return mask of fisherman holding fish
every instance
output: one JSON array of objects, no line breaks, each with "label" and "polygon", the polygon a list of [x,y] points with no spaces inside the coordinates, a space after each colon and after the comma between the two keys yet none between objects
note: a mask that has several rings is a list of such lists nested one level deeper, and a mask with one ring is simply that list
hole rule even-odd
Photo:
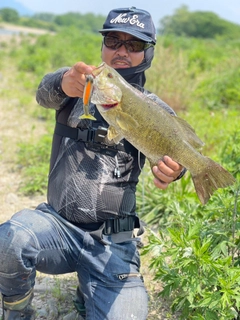
[{"label": "fisherman holding fish", "polygon": [[[17,213],[8,221],[0,226],[0,290],[2,294],[5,320],[35,319],[35,312],[31,306],[36,271],[51,274],[61,274],[77,271],[79,282],[74,303],[82,318],[90,320],[124,320],[133,319],[142,320],[147,319],[148,309],[148,298],[141,274],[138,246],[143,229],[136,212],[136,188],[140,174],[145,162],[145,156],[131,144],[113,131],[114,140],[109,139],[108,124],[91,101],[92,85],[90,76],[97,67],[78,62],[72,67],[64,67],[43,77],[37,92],[37,101],[41,106],[56,110],[56,126],[53,139],[48,188],[47,203],[42,203],[34,210],[25,209]],[[102,61],[115,70],[130,84],[158,104],[169,113],[175,116],[174,111],[154,94],[144,89],[145,81],[145,71],[151,66],[156,42],[156,32],[151,16],[147,11],[131,7],[111,10],[100,32],[103,36],[102,49]],[[186,169],[166,154],[152,167],[154,184],[161,189],[166,189],[170,183],[181,177]],[[108,106],[115,103],[110,98]]]}]

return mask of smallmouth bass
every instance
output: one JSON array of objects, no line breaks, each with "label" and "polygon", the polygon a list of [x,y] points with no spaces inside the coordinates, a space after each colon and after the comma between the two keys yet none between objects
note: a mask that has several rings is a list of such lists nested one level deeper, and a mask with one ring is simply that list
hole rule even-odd
[{"label": "smallmouth bass", "polygon": [[200,153],[200,150],[204,144],[196,134],[193,128],[184,120],[176,116],[171,115],[157,103],[125,81],[118,72],[104,63],[103,62],[100,66],[92,71],[93,83],[91,102],[95,104],[103,118],[108,122],[109,126],[107,137],[110,141],[117,143],[124,138],[147,157],[152,168],[165,155],[169,156],[184,167],[190,172],[196,192],[202,204],[206,204],[209,199],[215,190],[232,185],[235,181],[234,177],[218,163]]}]

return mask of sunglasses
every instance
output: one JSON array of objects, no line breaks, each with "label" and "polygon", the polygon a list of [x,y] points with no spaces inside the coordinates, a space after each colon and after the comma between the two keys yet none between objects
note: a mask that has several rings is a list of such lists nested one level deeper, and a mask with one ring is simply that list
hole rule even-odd
[{"label": "sunglasses", "polygon": [[110,49],[115,50],[119,49],[123,44],[128,52],[139,52],[143,51],[148,48],[152,46],[153,46],[153,44],[144,42],[145,41],[137,40],[119,40],[117,37],[105,36],[103,41],[105,46]]}]

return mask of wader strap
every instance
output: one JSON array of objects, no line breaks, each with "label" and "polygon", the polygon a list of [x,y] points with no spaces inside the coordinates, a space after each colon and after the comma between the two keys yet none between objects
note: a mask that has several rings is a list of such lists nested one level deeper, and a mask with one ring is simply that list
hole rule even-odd
[{"label": "wader strap", "polygon": [[136,227],[138,230],[137,236],[140,236],[144,231],[143,223],[138,217],[134,215],[130,215],[123,218],[116,218],[108,219],[102,222],[90,223],[86,224],[69,221],[56,212],[48,205],[44,204],[45,208],[40,205],[35,209],[48,213],[52,214],[54,216],[70,228],[77,227],[85,231],[89,232],[94,239],[105,245],[106,243],[101,235],[116,235],[123,232],[133,231]]},{"label": "wader strap", "polygon": [[56,122],[55,129],[54,133],[58,136],[64,137],[68,137],[76,141],[84,142],[87,148],[93,151],[103,153],[114,157],[118,151],[122,151],[132,155],[132,156],[137,157],[139,151],[134,147],[127,141],[125,139],[118,144],[110,145],[105,144],[105,138],[107,134],[107,128],[100,126],[98,128],[94,128],[82,130],[79,128],[74,128],[64,124]]},{"label": "wader strap", "polygon": [[74,140],[79,141],[88,141],[88,130],[81,130],[78,128],[73,128],[69,126],[56,122],[55,131],[54,133],[63,137],[68,137]]}]

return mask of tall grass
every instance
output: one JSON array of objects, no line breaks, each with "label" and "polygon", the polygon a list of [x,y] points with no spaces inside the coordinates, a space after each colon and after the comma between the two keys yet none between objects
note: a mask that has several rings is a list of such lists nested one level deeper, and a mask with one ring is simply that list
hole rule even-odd
[{"label": "tall grass", "polygon": [[187,38],[167,37],[160,37],[156,48],[156,52],[152,68],[147,72],[148,78],[147,84],[150,89],[157,94],[172,107],[175,111],[184,110],[190,110],[192,106],[198,105],[205,109],[214,110],[220,110],[226,108],[235,108],[240,106],[240,96],[239,92],[240,80],[240,61],[238,58],[240,54],[240,42],[234,41],[224,42],[225,50],[221,50],[223,45],[222,41],[212,40],[203,40]]}]

